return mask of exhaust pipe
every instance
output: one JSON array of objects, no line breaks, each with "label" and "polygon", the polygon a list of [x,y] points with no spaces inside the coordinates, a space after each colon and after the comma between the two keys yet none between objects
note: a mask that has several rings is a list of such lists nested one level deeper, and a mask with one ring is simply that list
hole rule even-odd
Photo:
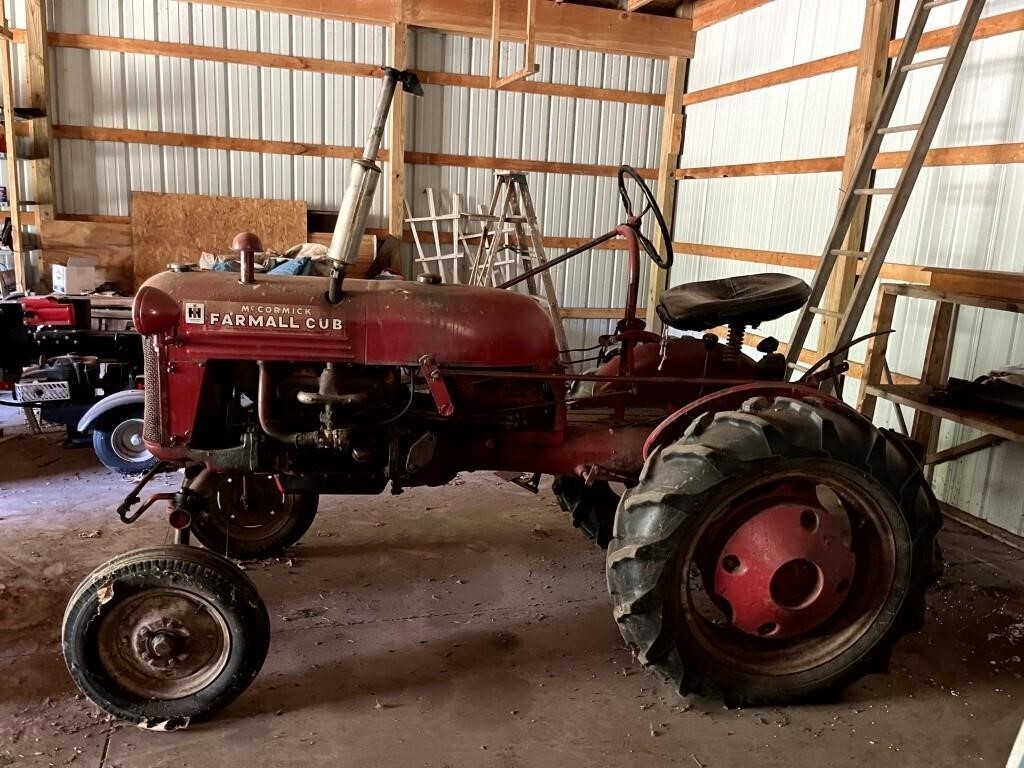
[{"label": "exhaust pipe", "polygon": [[379,98],[372,126],[366,142],[362,156],[353,163],[328,252],[328,257],[332,265],[327,301],[333,305],[341,301],[341,288],[347,267],[355,263],[373,198],[382,171],[376,162],[384,130],[397,85],[401,83],[403,91],[419,96],[423,95],[422,87],[415,73],[409,70],[399,71],[390,67],[384,67],[384,86]]}]

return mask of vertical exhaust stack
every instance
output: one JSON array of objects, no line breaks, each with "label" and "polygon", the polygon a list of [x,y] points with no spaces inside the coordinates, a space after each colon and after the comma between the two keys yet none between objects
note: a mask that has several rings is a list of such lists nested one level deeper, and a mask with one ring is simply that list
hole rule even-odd
[{"label": "vertical exhaust stack", "polygon": [[355,160],[350,171],[348,186],[341,204],[337,221],[328,252],[328,258],[332,264],[327,300],[334,305],[341,300],[341,289],[347,267],[355,262],[371,205],[381,172],[376,160],[396,87],[400,82],[404,91],[417,96],[423,95],[422,87],[415,73],[409,70],[400,71],[390,67],[384,67],[384,86],[379,98],[372,126],[361,158]]}]

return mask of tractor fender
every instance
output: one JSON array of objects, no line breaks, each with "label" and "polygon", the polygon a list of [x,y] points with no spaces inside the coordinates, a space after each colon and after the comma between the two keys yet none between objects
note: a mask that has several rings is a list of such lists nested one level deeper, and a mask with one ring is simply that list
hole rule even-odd
[{"label": "tractor fender", "polygon": [[77,426],[78,432],[85,432],[94,427],[106,415],[117,409],[127,406],[140,406],[144,405],[145,391],[138,389],[127,389],[108,395],[90,407],[82,417]]},{"label": "tractor fender", "polygon": [[751,398],[762,397],[770,398],[785,397],[801,399],[806,398],[816,398],[828,407],[852,410],[845,402],[810,386],[792,383],[758,381],[721,389],[698,399],[669,415],[649,434],[643,448],[643,458],[645,462],[656,449],[680,438],[693,421],[703,414],[724,411],[739,410],[743,403]]}]

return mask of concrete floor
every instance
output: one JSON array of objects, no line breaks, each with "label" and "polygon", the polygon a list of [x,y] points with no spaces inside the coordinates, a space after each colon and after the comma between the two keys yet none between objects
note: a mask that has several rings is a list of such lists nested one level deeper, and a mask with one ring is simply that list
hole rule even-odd
[{"label": "concrete floor", "polygon": [[[1024,566],[1021,554],[955,525],[943,531],[947,574],[932,595],[927,629],[899,645],[891,675],[869,677],[849,690],[840,705],[730,711],[712,701],[685,701],[663,688],[632,662],[612,621],[604,584],[602,553],[580,537],[547,492],[535,497],[483,474],[442,489],[413,490],[395,498],[326,497],[314,527],[290,558],[247,566],[273,617],[270,657],[255,684],[214,721],[166,735],[113,722],[75,691],[58,650],[60,619],[71,590],[90,569],[118,552],[166,540],[166,526],[156,510],[131,527],[120,524],[113,510],[130,484],[104,470],[88,450],[63,451],[56,433],[7,439],[0,447],[0,766],[88,766],[132,768],[163,766],[559,766],[800,766],[881,764],[917,766],[1003,765],[1021,720],[1024,695]],[[2,415],[9,436],[24,432],[9,412]]]}]

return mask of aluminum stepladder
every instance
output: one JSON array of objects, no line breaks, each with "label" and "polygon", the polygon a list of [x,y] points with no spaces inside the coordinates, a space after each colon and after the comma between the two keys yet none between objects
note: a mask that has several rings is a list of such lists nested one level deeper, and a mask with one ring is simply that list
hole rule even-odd
[{"label": "aluminum stepladder", "polygon": [[[800,312],[787,351],[788,371],[800,370],[799,356],[804,347],[815,315],[838,319],[834,350],[839,350],[851,342],[869,300],[943,113],[986,0],[968,0],[944,56],[913,62],[931,10],[959,0],[918,0],[900,51],[892,66],[878,110],[848,187],[843,194],[835,222],[812,282],[810,298]],[[891,126],[890,121],[909,72],[931,66],[942,67],[921,121],[914,124]],[[901,132],[917,133],[894,188],[873,188],[874,167],[884,135]],[[862,196],[887,195],[889,199],[872,245],[864,250],[844,250],[843,245]],[[863,265],[848,303],[841,310],[832,310],[819,306],[839,258],[862,259]],[[836,354],[835,364],[845,362],[847,351]],[[829,391],[834,384],[829,378],[823,384]],[[833,350],[819,350],[819,358]]]},{"label": "aluminum stepladder", "polygon": [[[476,250],[470,264],[468,284],[494,287],[516,275],[516,268],[521,266],[524,272],[546,263],[543,241],[525,172],[497,171],[495,175],[497,183],[486,213],[462,215],[469,220],[481,222],[482,228]],[[560,307],[550,271],[543,271],[539,276],[544,298],[547,302],[559,348],[564,351],[569,348]],[[525,281],[530,295],[539,296],[536,278],[530,277]],[[572,365],[566,362],[568,370],[572,372]]]}]

